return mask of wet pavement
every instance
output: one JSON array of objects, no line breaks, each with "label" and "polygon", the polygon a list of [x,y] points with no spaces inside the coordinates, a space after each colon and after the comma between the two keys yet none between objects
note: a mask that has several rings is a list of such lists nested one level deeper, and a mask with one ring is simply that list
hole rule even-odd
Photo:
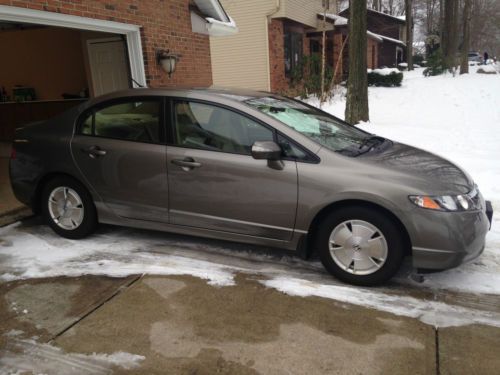
[{"label": "wet pavement", "polygon": [[[18,281],[0,284],[1,301],[0,306],[0,373],[23,369],[30,369],[49,374],[73,373],[75,366],[80,374],[122,373],[151,374],[362,374],[496,374],[500,364],[498,349],[500,342],[500,329],[491,326],[473,325],[436,329],[417,320],[318,297],[294,297],[264,286],[251,276],[238,273],[232,286],[211,286],[201,279],[189,276],[131,276],[127,278],[113,278],[93,276]],[[136,365],[126,368],[120,360],[105,364],[96,361],[96,353],[112,356],[122,352],[141,358]]]},{"label": "wet pavement", "polygon": [[[146,374],[440,374],[496,374],[500,365],[500,296],[430,288],[410,281],[405,271],[390,284],[377,288],[358,288],[345,285],[328,276],[316,262],[304,262],[288,255],[242,245],[155,232],[132,230],[103,226],[92,240],[68,242],[56,236],[35,217],[16,227],[16,239],[26,236],[34,241],[24,244],[34,246],[32,258],[40,245],[32,239],[42,239],[57,261],[36,265],[38,274],[69,273],[74,277],[37,277],[19,280],[26,270],[11,268],[9,258],[0,259],[0,273],[11,277],[13,281],[4,280],[0,285],[0,373],[94,374],[123,373]],[[297,288],[313,288],[317,296],[300,296],[283,293],[273,283],[284,278],[295,281]],[[54,255],[59,249],[83,253],[63,260]],[[131,273],[123,277],[110,277],[105,274],[129,267]],[[147,269],[150,275],[134,273],[138,262]],[[8,239],[2,246],[16,249],[17,243]],[[85,246],[103,246],[95,252],[86,252]],[[347,303],[342,293],[359,298]],[[76,275],[78,269],[100,275]],[[163,270],[180,274],[153,275]],[[408,309],[390,313],[396,307]],[[436,324],[429,324],[429,317],[435,318]],[[116,243],[121,247],[114,252]]]}]

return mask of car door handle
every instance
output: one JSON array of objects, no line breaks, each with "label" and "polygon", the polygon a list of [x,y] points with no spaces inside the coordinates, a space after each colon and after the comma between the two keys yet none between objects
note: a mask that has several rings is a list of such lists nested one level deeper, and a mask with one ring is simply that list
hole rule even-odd
[{"label": "car door handle", "polygon": [[92,146],[86,149],[81,149],[82,152],[87,153],[89,157],[94,158],[101,157],[99,156],[104,156],[108,153],[104,150],[100,149],[100,147],[98,146]]},{"label": "car door handle", "polygon": [[189,170],[195,168],[201,167],[201,163],[197,162],[192,158],[191,157],[187,157],[183,159],[175,159],[171,160],[171,163],[178,166],[182,167],[185,170]]}]

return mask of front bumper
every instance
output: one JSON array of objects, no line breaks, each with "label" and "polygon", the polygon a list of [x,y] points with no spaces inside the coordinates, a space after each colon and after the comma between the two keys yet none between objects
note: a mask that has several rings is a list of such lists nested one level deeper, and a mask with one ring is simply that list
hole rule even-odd
[{"label": "front bumper", "polygon": [[415,268],[423,270],[442,270],[452,268],[478,257],[483,251],[485,247],[485,237],[490,228],[493,214],[491,203],[482,201],[483,210],[471,212],[439,212],[427,210],[416,210],[415,224],[417,232],[412,240],[412,263]]}]

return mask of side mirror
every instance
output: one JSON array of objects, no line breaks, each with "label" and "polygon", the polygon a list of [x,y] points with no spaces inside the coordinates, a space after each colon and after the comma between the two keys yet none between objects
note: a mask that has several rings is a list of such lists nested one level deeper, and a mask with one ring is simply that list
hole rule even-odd
[{"label": "side mirror", "polygon": [[253,144],[251,151],[252,156],[254,159],[263,160],[261,159],[268,160],[280,160],[282,152],[281,147],[276,143],[272,141],[258,141]]}]

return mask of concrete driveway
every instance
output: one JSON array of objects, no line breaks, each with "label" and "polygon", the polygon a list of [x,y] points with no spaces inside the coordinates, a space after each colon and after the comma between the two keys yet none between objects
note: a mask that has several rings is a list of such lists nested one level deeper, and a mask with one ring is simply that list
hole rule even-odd
[{"label": "concrete driveway", "polygon": [[146,231],[139,231],[103,226],[93,240],[69,241],[57,237],[35,217],[16,225],[0,228],[0,272],[3,280],[0,287],[0,373],[97,374],[105,373],[170,374],[428,374],[496,374],[500,365],[500,299],[497,295],[431,287],[425,283],[413,283],[406,270],[392,283],[381,288],[357,288],[341,284],[322,271],[316,262],[303,262],[285,253],[242,245]]}]

